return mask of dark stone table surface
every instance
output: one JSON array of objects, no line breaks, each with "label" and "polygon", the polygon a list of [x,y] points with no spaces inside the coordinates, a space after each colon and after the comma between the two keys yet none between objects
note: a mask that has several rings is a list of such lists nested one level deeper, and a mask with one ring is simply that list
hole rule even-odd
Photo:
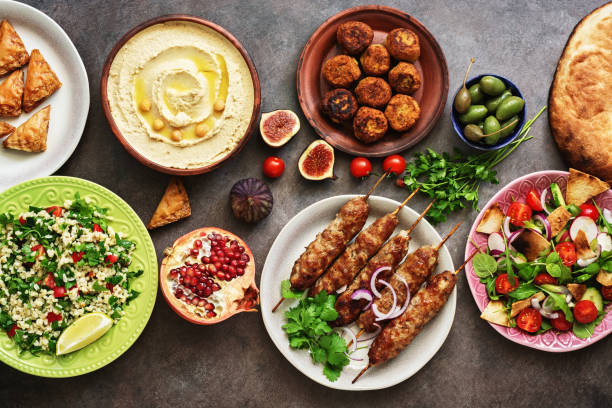
[{"label": "dark stone table surface", "polygon": [[[546,353],[520,346],[501,337],[481,319],[464,277],[459,279],[456,317],[447,341],[429,363],[409,380],[384,391],[347,393],[322,387],[301,374],[276,349],[267,334],[259,313],[244,314],[212,327],[193,326],[176,315],[158,293],[156,305],[147,327],[133,346],[116,361],[93,373],[70,379],[41,379],[0,364],[0,406],[72,406],[77,407],[172,406],[176,407],[377,406],[453,407],[458,406],[599,407],[612,406],[610,337],[586,349],[565,354]],[[132,27],[148,19],[169,13],[188,13],[214,21],[233,33],[248,50],[258,69],[262,87],[262,111],[288,108],[300,113],[303,129],[289,144],[277,151],[266,146],[256,131],[240,155],[212,173],[185,178],[193,212],[192,217],[151,233],[158,255],[180,235],[198,227],[213,225],[231,230],[244,238],[255,253],[258,279],[270,245],[286,222],[304,207],[329,196],[363,191],[367,185],[349,176],[349,156],[337,151],[336,181],[308,182],[300,176],[296,164],[301,151],[317,137],[302,116],[296,96],[295,73],[299,53],[313,31],[327,18],[360,2],[344,0],[190,1],[159,1],[27,0],[58,22],[72,39],[84,61],[90,80],[91,106],[85,132],[74,154],[56,174],[81,177],[102,184],[124,198],[146,222],[153,212],[169,178],[137,163],[122,147],[110,131],[101,108],[99,85],[103,62],[115,42]],[[546,104],[548,91],[558,58],[573,27],[584,15],[601,4],[601,0],[533,1],[446,0],[408,1],[389,0],[385,3],[413,15],[425,24],[443,47],[449,68],[451,93],[458,87],[470,56],[477,58],[471,74],[493,72],[509,77],[520,87],[528,102],[528,117]],[[234,219],[228,204],[228,192],[232,182],[248,176],[262,177],[261,164],[265,156],[278,154],[288,163],[284,176],[270,183],[276,202],[272,215],[255,227],[248,227]],[[498,167],[501,186],[526,173],[548,169],[567,169],[552,140],[545,115],[533,127],[534,138]],[[441,152],[463,147],[450,126],[448,103],[443,116],[429,136],[403,156],[431,147]],[[462,261],[466,234],[477,213],[469,209],[454,214],[437,229],[444,233],[459,219],[465,222],[448,245],[456,265]],[[377,193],[398,200],[406,195],[389,180]],[[479,193],[484,203],[501,187],[484,184]],[[413,201],[412,208],[423,209],[427,201],[424,196]],[[381,160],[372,161],[376,169],[380,169]]]}]

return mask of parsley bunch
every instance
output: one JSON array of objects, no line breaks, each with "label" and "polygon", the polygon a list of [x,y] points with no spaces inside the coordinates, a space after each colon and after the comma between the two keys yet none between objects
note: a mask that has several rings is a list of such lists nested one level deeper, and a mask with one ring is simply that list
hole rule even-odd
[{"label": "parsley bunch", "polygon": [[298,305],[285,312],[288,323],[282,326],[288,336],[291,348],[302,349],[308,348],[314,363],[320,363],[324,364],[323,372],[330,381],[337,381],[344,366],[348,365],[347,348],[345,340],[332,330],[328,323],[337,319],[338,314],[334,307],[336,299],[335,295],[328,295],[325,290],[314,297],[307,297],[300,300]]},{"label": "parsley bunch", "polygon": [[444,222],[448,214],[460,208],[465,208],[466,203],[470,203],[474,209],[478,210],[478,192],[481,181],[498,184],[496,172],[493,168],[507,157],[522,143],[532,138],[528,134],[532,125],[546,108],[545,106],[530,120],[526,123],[520,132],[517,139],[505,147],[498,150],[467,156],[456,149],[453,155],[446,153],[440,154],[429,148],[426,153],[416,153],[414,162],[409,162],[406,167],[406,174],[403,180],[405,186],[413,192],[420,186],[420,192],[436,200],[427,216],[434,224]]}]

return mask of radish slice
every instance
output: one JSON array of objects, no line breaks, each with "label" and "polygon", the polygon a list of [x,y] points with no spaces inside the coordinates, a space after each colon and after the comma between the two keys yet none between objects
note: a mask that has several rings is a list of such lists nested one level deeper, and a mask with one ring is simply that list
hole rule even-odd
[{"label": "radish slice", "polygon": [[347,290],[347,286],[346,284],[342,286],[335,292],[338,294],[340,294]]},{"label": "radish slice", "polygon": [[409,290],[409,286],[406,280],[400,275],[396,273],[395,272],[395,276],[404,284],[406,293],[406,299],[402,307],[400,308],[390,316],[389,315],[388,319],[392,319],[397,317],[403,314],[407,308],[409,304],[411,299],[411,295]]},{"label": "radish slice", "polygon": [[590,242],[595,239],[596,239],[599,232],[596,224],[594,220],[589,217],[585,216],[578,216],[572,223],[569,230],[569,233],[572,240],[575,240],[578,233],[581,229],[585,232],[588,242]]},{"label": "radish slice", "polygon": [[364,299],[368,301],[367,305],[361,310],[366,310],[372,304],[373,298],[372,294],[369,290],[365,289],[357,289],[351,296],[351,300],[359,300]]},{"label": "radish slice", "polygon": [[547,188],[541,192],[540,199],[540,203],[543,209],[546,213],[546,214],[550,214],[550,213],[547,208],[546,203],[546,198],[548,190]]},{"label": "radish slice", "polygon": [[354,333],[350,329],[346,327],[342,327],[343,331],[348,334],[349,337],[351,341],[351,344],[349,352],[351,353],[355,351],[356,349],[357,338],[356,337]]},{"label": "radish slice", "polygon": [[549,222],[546,217],[545,217],[541,214],[536,214],[533,218],[538,221],[544,226],[546,233],[545,237],[548,240],[552,239],[552,233],[551,226]]},{"label": "radish slice", "polygon": [[388,319],[396,310],[397,300],[397,296],[395,291],[391,285],[387,282],[383,280],[379,280],[380,283],[388,287],[392,294],[393,298],[393,302],[388,313],[383,313],[378,310],[377,306],[374,302],[371,307],[372,311],[376,317],[375,321],[379,321]]},{"label": "radish slice", "polygon": [[504,234],[507,238],[510,237],[511,233],[510,228],[510,217],[508,216],[506,216],[503,223],[503,230]]},{"label": "radish slice", "polygon": [[378,274],[384,271],[388,271],[392,269],[392,268],[388,266],[383,266],[385,267],[381,267],[374,271],[370,281],[370,285],[371,293],[378,298],[382,297],[381,296],[380,292],[376,289],[376,281]]},{"label": "radish slice", "polygon": [[603,216],[608,223],[611,224],[612,224],[612,211],[606,208],[607,209],[603,209],[602,214],[603,212]]},{"label": "radish slice", "polygon": [[605,233],[599,233],[597,237],[597,240],[600,246],[602,251],[611,251],[612,249],[612,238],[609,234]]},{"label": "radish slice", "polygon": [[373,332],[371,336],[364,338],[359,339],[358,341],[360,342],[364,342],[372,340],[380,333],[382,329],[381,325],[377,323],[373,323],[373,325],[377,328],[375,332]]},{"label": "radish slice", "polygon": [[492,254],[495,255],[493,252],[497,251],[497,254],[503,253],[505,250],[505,245],[504,240],[501,234],[497,232],[493,232],[495,233],[490,234],[488,238],[487,244],[489,249],[490,249]]}]

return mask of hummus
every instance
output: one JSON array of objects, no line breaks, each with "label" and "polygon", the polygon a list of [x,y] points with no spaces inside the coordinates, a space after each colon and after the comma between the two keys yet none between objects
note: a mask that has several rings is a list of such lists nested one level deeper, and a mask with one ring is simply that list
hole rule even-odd
[{"label": "hummus", "polygon": [[168,167],[187,169],[211,165],[227,156],[241,141],[249,125],[254,107],[254,87],[248,66],[238,49],[221,34],[205,26],[194,23],[176,21],[151,26],[139,32],[126,42],[116,55],[111,65],[108,79],[107,92],[111,113],[116,124],[125,139],[138,153],[157,164]]}]

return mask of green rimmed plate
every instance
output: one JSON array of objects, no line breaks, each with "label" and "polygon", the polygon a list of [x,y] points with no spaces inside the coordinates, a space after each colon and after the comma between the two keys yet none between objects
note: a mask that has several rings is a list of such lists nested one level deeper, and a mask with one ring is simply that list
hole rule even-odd
[{"label": "green rimmed plate", "polygon": [[136,340],[148,322],[155,303],[158,280],[158,266],[155,250],[148,232],[140,219],[127,203],[109,190],[99,185],[79,178],[53,176],[31,180],[17,185],[0,194],[0,213],[9,212],[16,214],[27,210],[30,205],[44,207],[52,205],[62,205],[66,199],[72,199],[77,192],[83,197],[89,197],[95,204],[109,209],[108,214],[114,219],[108,223],[117,231],[126,233],[130,239],[136,243],[136,249],[133,254],[133,269],[144,269],[144,274],[133,281],[132,287],[142,293],[126,308],[124,317],[99,340],[80,350],[64,356],[56,356],[45,354],[34,356],[28,353],[19,356],[19,349],[3,330],[0,334],[0,361],[29,374],[46,377],[70,377],[92,372],[110,363],[126,351]]}]

